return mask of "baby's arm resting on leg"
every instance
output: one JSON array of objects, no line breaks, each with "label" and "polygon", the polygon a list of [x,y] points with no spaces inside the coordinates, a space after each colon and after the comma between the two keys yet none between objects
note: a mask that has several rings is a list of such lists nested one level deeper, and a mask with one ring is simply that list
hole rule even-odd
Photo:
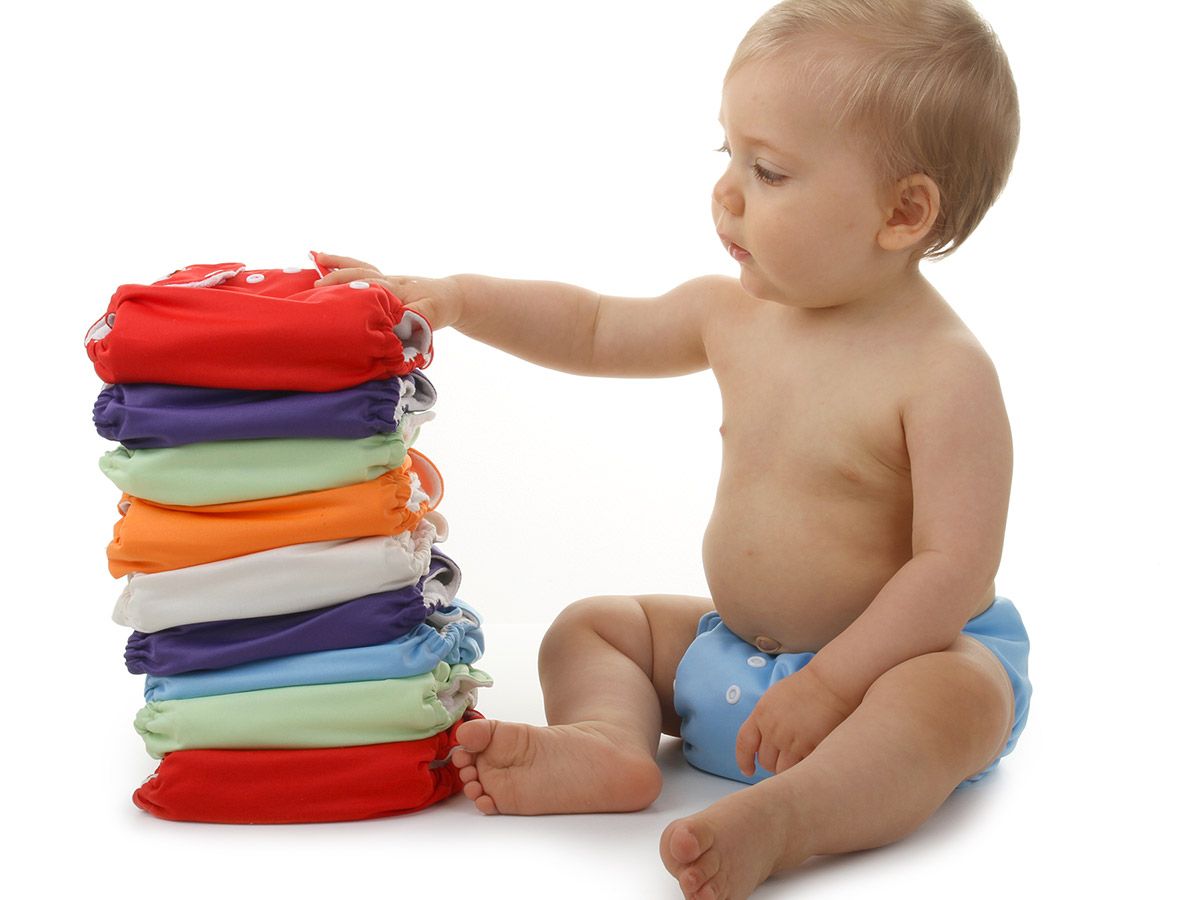
[{"label": "baby's arm resting on leg", "polygon": [[739,731],[734,747],[739,771],[751,777],[755,770],[755,754],[763,769],[776,773],[786,770],[809,755],[854,709],[825,685],[815,673],[806,666],[793,674],[773,684],[761,697]]},{"label": "baby's arm resting on leg", "polygon": [[985,592],[992,592],[1001,556],[1012,473],[1012,439],[997,376],[991,361],[976,346],[947,347],[925,367],[922,383],[913,390],[901,413],[911,466],[913,498],[912,557],[893,575],[862,614],[816,654],[808,665],[840,696],[857,705],[877,678],[901,663],[924,654],[946,650],[955,642]]}]

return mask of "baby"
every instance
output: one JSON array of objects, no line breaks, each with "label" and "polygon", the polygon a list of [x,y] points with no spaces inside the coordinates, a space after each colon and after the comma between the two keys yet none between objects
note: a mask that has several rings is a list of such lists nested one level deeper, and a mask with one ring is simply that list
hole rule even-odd
[{"label": "baby", "polygon": [[681,737],[690,764],[751,785],[665,828],[660,855],[688,898],[744,898],[769,876],[817,855],[881,846],[911,833],[960,785],[986,775],[1016,742],[1028,710],[1027,636],[1012,602],[995,594],[1013,468],[1010,430],[996,372],[985,350],[918,268],[921,260],[949,254],[974,230],[1006,182],[1018,136],[1018,102],[1007,60],[995,36],[965,0],[792,0],[767,11],[739,44],[725,79],[720,113],[729,165],[711,192],[717,237],[740,266],[739,279],[705,275],[648,300],[605,296],[570,285],[462,275],[437,280],[386,275],[358,260],[319,253],[318,261],[335,269],[321,284],[363,279],[383,284],[428,320],[555,370],[595,376],[668,376],[711,368],[723,395],[723,467],[702,554],[711,598],[679,595],[600,596],[573,602],[552,623],[538,655],[548,728],[484,719],[461,726],[455,755],[467,795],[483,813],[533,814],[641,810],[656,800],[663,782],[655,760],[661,733]]}]

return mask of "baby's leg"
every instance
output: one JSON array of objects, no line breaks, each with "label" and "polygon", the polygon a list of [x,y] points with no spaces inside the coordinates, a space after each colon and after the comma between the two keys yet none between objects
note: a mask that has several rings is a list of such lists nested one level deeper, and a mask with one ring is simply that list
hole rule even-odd
[{"label": "baby's leg", "polygon": [[964,779],[979,772],[997,758],[1012,729],[1014,708],[1012,686],[998,659],[976,641],[964,636],[946,651],[930,653],[903,662],[882,675],[868,691],[858,708],[825,738],[810,755],[788,769],[725,797],[701,812],[669,824],[659,845],[664,864],[678,880],[688,900],[741,900],[771,874],[801,865],[808,857],[877,847],[903,838],[926,820]]},{"label": "baby's leg", "polygon": [[540,814],[566,812],[632,811],[645,808],[658,796],[663,781],[654,759],[662,731],[677,736],[680,722],[675,713],[672,684],[680,658],[694,638],[699,617],[713,608],[708,598],[679,595],[597,596],[573,603],[558,616],[543,640],[539,660],[548,728],[483,719],[460,727],[457,738],[464,747],[452,756],[464,782],[464,791],[484,813]]}]

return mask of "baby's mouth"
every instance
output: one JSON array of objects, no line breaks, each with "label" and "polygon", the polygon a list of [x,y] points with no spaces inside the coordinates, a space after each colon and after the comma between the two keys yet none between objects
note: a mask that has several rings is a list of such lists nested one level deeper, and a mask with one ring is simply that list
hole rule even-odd
[{"label": "baby's mouth", "polygon": [[727,249],[731,255],[736,261],[741,262],[752,258],[749,252],[735,243],[729,242]]},{"label": "baby's mouth", "polygon": [[751,255],[746,249],[735,243],[722,232],[718,231],[718,236],[724,246],[734,259],[740,262],[750,259]]}]

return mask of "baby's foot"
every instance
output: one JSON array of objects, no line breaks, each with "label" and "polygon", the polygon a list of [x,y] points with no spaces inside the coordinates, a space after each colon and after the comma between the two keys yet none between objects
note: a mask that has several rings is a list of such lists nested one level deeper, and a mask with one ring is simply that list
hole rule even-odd
[{"label": "baby's foot", "polygon": [[671,822],[660,838],[660,855],[666,867],[677,880],[686,900],[744,900],[775,871],[780,855],[779,826],[772,810],[752,801],[744,790],[723,798],[698,814]]},{"label": "baby's foot", "polygon": [[618,729],[598,721],[541,727],[481,718],[458,726],[457,739],[462,746],[450,757],[459,770],[465,793],[484,814],[535,815],[553,813],[636,811],[647,807],[661,792],[662,780],[658,767],[647,751]]}]

